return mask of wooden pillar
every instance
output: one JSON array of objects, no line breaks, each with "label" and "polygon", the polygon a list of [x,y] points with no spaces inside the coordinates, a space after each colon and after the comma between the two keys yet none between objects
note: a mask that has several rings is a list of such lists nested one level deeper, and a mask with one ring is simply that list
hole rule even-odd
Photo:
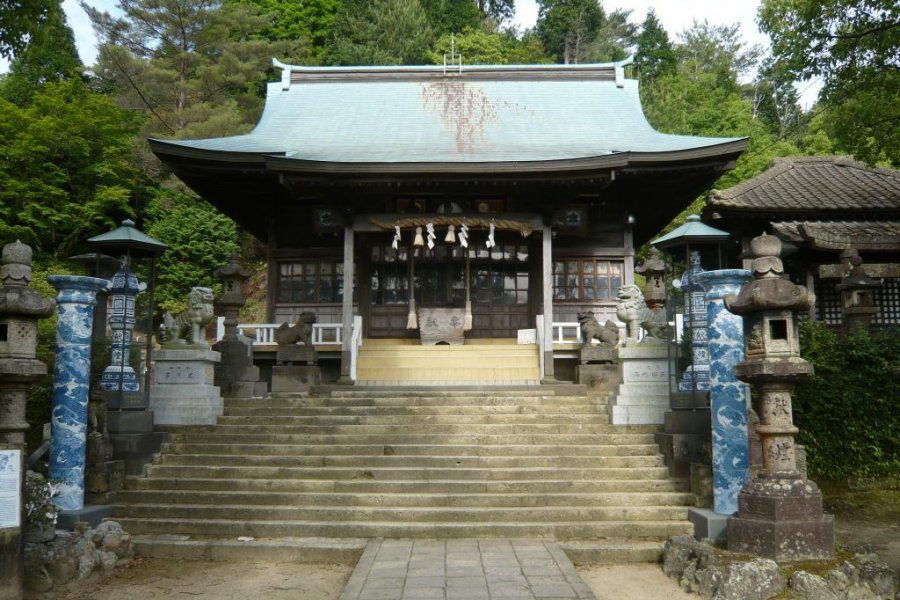
[{"label": "wooden pillar", "polygon": [[542,373],[542,383],[555,383],[553,357],[553,308],[552,295],[553,291],[552,268],[552,234],[550,225],[543,225],[542,230],[542,280],[543,304],[542,308],[544,317],[543,332],[543,337],[545,341],[544,360],[544,373]]},{"label": "wooden pillar", "polygon": [[344,228],[343,286],[342,317],[342,346],[340,376],[339,383],[349,384],[353,383],[351,379],[351,355],[353,311],[354,251],[354,230],[352,224]]}]

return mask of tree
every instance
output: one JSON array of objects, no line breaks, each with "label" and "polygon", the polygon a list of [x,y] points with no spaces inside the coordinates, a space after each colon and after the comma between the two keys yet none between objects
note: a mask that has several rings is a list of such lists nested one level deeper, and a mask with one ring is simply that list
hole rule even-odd
[{"label": "tree", "polygon": [[611,13],[605,14],[593,40],[589,43],[586,53],[586,62],[601,62],[618,61],[627,57],[631,52],[632,47],[636,44],[638,27],[628,21],[632,10],[625,10],[617,9]]},{"label": "tree", "polygon": [[679,69],[687,76],[698,76],[702,74],[713,74],[720,85],[737,89],[739,77],[748,73],[756,64],[761,56],[762,50],[757,46],[746,47],[742,39],[738,24],[728,25],[710,25],[706,19],[702,21],[694,20],[692,27],[679,34],[680,42],[677,47],[680,63]]},{"label": "tree", "polygon": [[226,264],[239,249],[237,228],[234,223],[203,200],[174,190],[160,188],[146,209],[146,234],[168,244],[168,249],[161,256],[158,263],[159,277],[156,295],[160,311],[176,311],[183,308],[190,289],[195,286],[216,287],[219,283],[215,276],[215,271]]},{"label": "tree", "polygon": [[24,108],[0,99],[0,169],[0,239],[19,239],[31,245],[37,253],[57,258],[67,258],[84,238],[115,226],[123,216],[132,216],[142,197],[143,183],[140,173],[131,162],[133,139],[140,127],[140,115],[118,108],[111,99],[90,91],[82,80],[77,79],[45,84],[33,95],[31,104]]},{"label": "tree", "polygon": [[426,13],[433,32],[438,35],[459,33],[466,29],[477,29],[481,25],[482,15],[476,3],[472,0],[420,0],[422,6]]},{"label": "tree", "polygon": [[512,18],[515,12],[515,0],[476,0],[477,6],[482,16],[483,20],[493,20],[496,24],[500,24]]},{"label": "tree", "polygon": [[467,29],[457,35],[445,34],[436,41],[434,51],[429,53],[430,60],[435,64],[442,64],[446,54],[449,58],[452,43],[454,52],[461,56],[464,64],[531,64],[548,62],[536,37],[528,34],[519,39],[509,31],[498,32],[498,31],[489,32],[480,27],[476,29]]},{"label": "tree", "polygon": [[34,33],[25,49],[15,57],[10,66],[10,72],[0,83],[0,95],[20,106],[27,105],[36,91],[45,83],[66,80],[73,77],[80,77],[83,67],[75,46],[73,33],[67,24],[61,5],[57,5],[49,11],[44,25]]},{"label": "tree", "polygon": [[346,0],[336,19],[327,55],[329,64],[348,65],[399,65],[422,64],[426,61],[433,37],[428,18],[419,0]]},{"label": "tree", "polygon": [[595,40],[605,18],[604,12],[597,0],[538,0],[539,13],[536,27],[538,35],[542,41],[547,52],[556,55],[558,61],[566,64],[583,62],[590,43]]},{"label": "tree", "polygon": [[26,47],[31,36],[42,27],[50,11],[54,9],[58,4],[57,0],[0,0],[0,57],[8,58],[19,52]]},{"label": "tree", "polygon": [[635,55],[635,63],[639,70],[641,81],[653,81],[664,74],[674,72],[677,64],[677,58],[672,44],[666,31],[662,26],[654,11],[651,7],[641,27],[641,31],[637,43],[637,51]]},{"label": "tree", "polygon": [[753,85],[754,94],[753,98],[754,118],[760,118],[777,137],[782,140],[801,133],[800,128],[803,118],[803,112],[799,104],[799,95],[793,84],[793,78],[769,58],[763,62]]},{"label": "tree", "polygon": [[201,137],[205,134],[226,135],[245,131],[257,118],[262,105],[262,89],[272,56],[290,54],[290,44],[260,39],[257,34],[269,23],[267,17],[260,15],[255,7],[244,4],[222,4],[217,0],[120,0],[118,6],[124,15],[117,18],[81,3],[91,20],[100,41],[98,63],[95,72],[101,84],[110,89],[124,107],[144,112],[148,117],[144,135]]},{"label": "tree", "polygon": [[[302,61],[318,62],[322,59],[336,15],[342,4],[342,0],[306,0],[286,3],[282,0],[230,0],[234,3],[254,5],[262,15],[271,15],[271,21],[259,33],[264,37],[272,41],[282,41],[293,42],[299,46],[296,53]],[[304,49],[308,44],[308,54]]]},{"label": "tree", "polygon": [[827,105],[832,116],[838,119],[832,132],[840,146],[851,151],[859,158],[871,162],[886,161],[896,165],[900,164],[900,71],[898,64],[900,56],[900,12],[897,3],[890,0],[763,0],[759,13],[760,28],[771,37],[773,57],[798,79],[821,77],[824,83],[819,101]]}]

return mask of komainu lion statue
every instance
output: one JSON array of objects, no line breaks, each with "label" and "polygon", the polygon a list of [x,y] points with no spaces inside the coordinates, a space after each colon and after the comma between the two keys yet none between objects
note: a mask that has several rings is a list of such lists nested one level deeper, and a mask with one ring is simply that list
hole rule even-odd
[{"label": "komainu lion statue", "polygon": [[160,326],[157,337],[161,344],[204,344],[205,337],[202,332],[206,325],[214,319],[213,303],[214,299],[212,289],[204,287],[193,287],[188,296],[188,307],[173,317],[168,311],[163,317],[163,322]]},{"label": "komainu lion statue", "polygon": [[590,345],[593,339],[597,339],[602,344],[614,346],[619,342],[619,330],[617,325],[608,319],[605,324],[601,326],[594,316],[593,312],[589,312],[578,313],[578,321],[580,324],[583,344]]},{"label": "komainu lion statue", "polygon": [[646,332],[648,337],[663,340],[668,340],[668,328],[665,311],[655,312],[649,309],[639,288],[634,285],[622,286],[618,293],[617,317],[626,324],[626,340],[635,341],[639,338],[640,329],[643,328]]},{"label": "komainu lion statue", "polygon": [[275,332],[275,341],[280,346],[289,346],[294,345],[298,342],[302,342],[305,346],[312,347],[312,341],[313,325],[317,319],[315,313],[309,312],[302,312],[293,326],[287,323],[282,323]]}]

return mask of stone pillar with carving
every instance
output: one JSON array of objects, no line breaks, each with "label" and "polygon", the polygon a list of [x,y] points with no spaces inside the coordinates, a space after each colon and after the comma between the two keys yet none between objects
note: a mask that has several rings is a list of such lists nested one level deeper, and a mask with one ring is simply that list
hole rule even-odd
[{"label": "stone pillar with carving", "polygon": [[814,482],[803,478],[798,470],[794,437],[799,431],[793,424],[791,391],[795,383],[812,375],[812,365],[800,357],[796,313],[810,309],[815,297],[805,287],[794,284],[785,277],[781,256],[782,245],[778,237],[762,234],[750,242],[753,278],[741,287],[740,294],[724,299],[728,309],[744,318],[745,360],[735,367],[735,373],[742,380],[753,385],[757,393],[760,424],[756,430],[761,437],[763,465],[760,474],[745,484],[739,495],[737,516],[728,520],[728,548],[733,551],[753,554],[780,561],[831,559],[834,555],[834,517],[823,513],[822,494]]},{"label": "stone pillar with carving", "polygon": [[221,362],[215,367],[214,376],[215,385],[219,387],[226,398],[239,398],[264,397],[269,389],[265,381],[260,381],[259,368],[253,365],[252,342],[238,331],[240,309],[246,302],[242,284],[251,276],[238,262],[236,258],[232,258],[231,262],[216,273],[222,284],[222,292],[217,301],[217,305],[224,319],[224,333],[222,339],[211,347],[221,354]]},{"label": "stone pillar with carving", "polygon": [[21,600],[23,591],[24,570],[22,537],[24,529],[23,517],[25,432],[28,428],[26,417],[26,403],[30,386],[47,373],[47,366],[36,358],[38,320],[49,317],[54,309],[55,301],[43,297],[29,285],[32,279],[32,249],[19,241],[3,246],[0,270],[0,396],[0,483],[6,492],[0,499],[0,577],[0,600]]}]

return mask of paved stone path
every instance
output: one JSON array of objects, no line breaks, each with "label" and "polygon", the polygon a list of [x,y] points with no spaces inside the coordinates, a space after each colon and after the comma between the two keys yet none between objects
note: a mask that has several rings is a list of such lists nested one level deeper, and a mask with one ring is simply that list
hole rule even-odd
[{"label": "paved stone path", "polygon": [[339,600],[531,600],[582,599],[595,600],[595,596],[577,573],[564,552],[554,542],[537,540],[376,540],[369,542]]}]

